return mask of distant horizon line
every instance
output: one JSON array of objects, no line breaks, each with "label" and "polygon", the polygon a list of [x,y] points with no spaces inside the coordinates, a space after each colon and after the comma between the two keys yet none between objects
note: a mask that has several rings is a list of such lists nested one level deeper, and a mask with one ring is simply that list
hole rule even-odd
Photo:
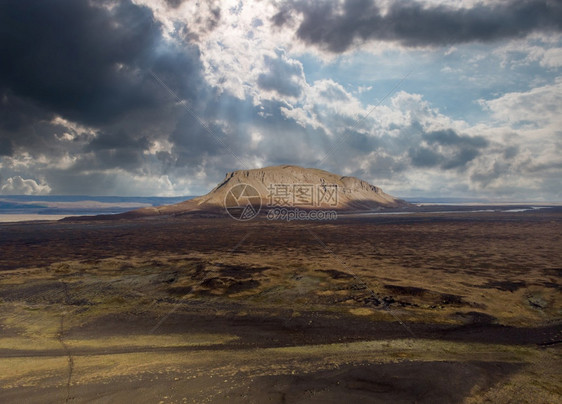
[{"label": "distant horizon line", "polygon": [[[395,196],[410,203],[417,203],[424,204],[428,203],[441,204],[522,204],[551,204],[555,205],[562,204],[562,200],[528,200],[506,199],[497,199],[482,197],[477,197],[473,198],[467,197],[439,197],[421,196],[417,197],[413,196]],[[100,195],[68,194],[29,195],[27,194],[14,194],[4,195],[0,194],[0,200],[11,198],[26,199],[70,198],[74,199],[79,198],[103,198],[152,199],[156,198],[161,199],[191,199],[206,194],[180,195],[176,196],[140,195],[130,195],[126,196],[118,195]]]}]

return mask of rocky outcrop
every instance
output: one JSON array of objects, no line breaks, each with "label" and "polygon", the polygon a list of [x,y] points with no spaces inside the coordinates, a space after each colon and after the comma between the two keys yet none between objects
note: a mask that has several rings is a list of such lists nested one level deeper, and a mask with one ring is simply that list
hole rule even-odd
[{"label": "rocky outcrop", "polygon": [[[224,179],[213,189],[207,194],[178,204],[153,208],[141,209],[133,212],[142,215],[167,214],[177,214],[182,212],[223,210],[230,199],[238,197],[235,193],[252,191],[248,194],[250,203],[265,206],[274,206],[297,207],[301,209],[331,209],[345,211],[374,210],[388,208],[398,208],[408,206],[408,203],[383,192],[382,189],[357,178],[337,175],[320,169],[307,168],[291,165],[283,165],[247,170],[240,170],[227,173]],[[245,189],[244,185],[250,186]]]}]

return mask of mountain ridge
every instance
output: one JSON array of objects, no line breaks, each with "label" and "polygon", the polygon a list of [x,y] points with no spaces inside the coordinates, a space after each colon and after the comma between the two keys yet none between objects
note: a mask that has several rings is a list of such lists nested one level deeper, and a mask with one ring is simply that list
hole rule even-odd
[{"label": "mountain ridge", "polygon": [[[315,168],[305,168],[294,165],[280,165],[253,169],[246,169],[227,172],[224,179],[220,182],[207,194],[176,204],[157,207],[142,208],[128,213],[142,216],[147,215],[159,215],[176,214],[200,211],[209,211],[224,210],[225,206],[232,197],[229,192],[240,185],[247,185],[255,189],[260,198],[256,195],[252,204],[263,206],[308,209],[330,209],[342,211],[377,210],[388,208],[397,208],[411,206],[407,202],[387,194],[380,188],[356,177],[338,175],[327,171]],[[289,195],[284,204],[272,203],[271,193],[274,186],[279,186],[286,191],[285,186],[289,187],[293,191],[300,187],[300,191],[307,190],[312,192],[312,197],[309,204],[298,203],[294,203],[295,194]],[[334,190],[337,192],[336,200],[320,201],[320,197],[325,197]]]},{"label": "mountain ridge", "polygon": [[[168,216],[177,216],[186,214],[217,215],[227,215],[227,208],[243,209],[250,206],[256,211],[266,211],[270,208],[297,208],[301,210],[331,210],[343,212],[369,211],[387,209],[397,209],[411,207],[410,203],[387,194],[380,188],[356,177],[343,176],[314,168],[305,168],[294,165],[279,165],[253,169],[246,169],[227,172],[224,179],[207,194],[174,204],[142,208],[118,214],[106,215],[71,217],[63,219],[63,221],[136,219],[145,217]],[[272,200],[271,190],[276,186],[287,187],[291,191],[280,200]],[[301,202],[304,188],[312,195],[308,205]],[[249,190],[254,190],[249,194],[245,194]]]}]

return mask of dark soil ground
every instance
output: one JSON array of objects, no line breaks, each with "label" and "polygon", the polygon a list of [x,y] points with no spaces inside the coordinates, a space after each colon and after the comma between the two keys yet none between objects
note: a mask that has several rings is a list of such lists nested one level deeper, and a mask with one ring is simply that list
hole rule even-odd
[{"label": "dark soil ground", "polygon": [[111,221],[0,224],[0,402],[97,402],[337,403],[347,401],[393,403],[562,402],[561,344],[562,340],[562,212],[556,209],[516,213],[428,213],[374,217],[344,216],[329,222],[274,222],[259,218],[248,222],[191,216]]}]

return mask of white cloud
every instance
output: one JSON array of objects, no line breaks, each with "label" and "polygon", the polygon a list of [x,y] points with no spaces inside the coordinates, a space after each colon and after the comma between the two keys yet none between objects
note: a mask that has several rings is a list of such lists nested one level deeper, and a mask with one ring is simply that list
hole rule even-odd
[{"label": "white cloud", "polygon": [[527,123],[536,128],[548,128],[559,131],[562,123],[562,78],[559,78],[552,84],[534,88],[525,92],[515,92],[507,93],[495,99],[489,100],[480,100],[481,105],[487,108],[492,112],[492,116],[496,119],[512,125],[516,124]]},{"label": "white cloud", "polygon": [[57,116],[48,123],[62,128],[62,130],[55,133],[55,137],[60,140],[68,142],[73,141],[79,139],[92,140],[96,135],[96,131],[94,128],[76,123],[69,120],[65,119],[60,116]]},{"label": "white cloud", "polygon": [[[274,97],[270,89],[259,89],[258,84],[259,76],[271,72],[271,61],[277,58],[281,49],[298,54],[299,50],[304,51],[303,45],[294,41],[292,30],[287,28],[272,29],[270,20],[279,11],[274,1],[247,1],[243,2],[236,0],[212,1],[185,1],[176,8],[172,8],[163,0],[135,0],[136,3],[145,5],[151,8],[157,20],[162,23],[169,39],[178,38],[198,44],[204,69],[203,74],[208,84],[217,89],[219,93],[226,92],[241,100],[252,98],[256,106],[263,100],[268,100]],[[283,51],[282,60],[288,65],[303,65],[297,60],[288,56]],[[183,36],[177,33],[177,24],[185,24],[189,33]],[[304,77],[288,78],[299,86],[304,85]]]},{"label": "white cloud", "polygon": [[305,128],[308,126],[315,129],[322,128],[328,134],[333,135],[339,131],[343,130],[347,127],[351,127],[362,115],[366,115],[368,111],[363,106],[360,101],[349,92],[340,84],[330,79],[317,80],[305,90],[295,106],[290,107],[281,107],[281,112],[285,117],[293,119],[300,125]]},{"label": "white cloud", "polygon": [[525,38],[512,40],[493,49],[492,54],[499,57],[501,62],[501,67],[508,67],[512,69],[523,66],[527,66],[537,61],[541,66],[554,69],[562,66],[562,34],[556,34],[546,35],[539,33],[534,33]]},{"label": "white cloud", "polygon": [[562,48],[553,48],[545,51],[542,57],[540,64],[547,67],[553,68],[558,67],[562,67]]},{"label": "white cloud", "polygon": [[259,131],[252,131],[250,134],[250,148],[254,150],[258,148],[259,144],[263,141],[264,137]]},{"label": "white cloud", "polygon": [[52,191],[49,185],[43,182],[38,183],[33,179],[25,179],[20,176],[15,176],[7,179],[0,189],[0,193],[7,195],[43,195],[48,194]]}]

